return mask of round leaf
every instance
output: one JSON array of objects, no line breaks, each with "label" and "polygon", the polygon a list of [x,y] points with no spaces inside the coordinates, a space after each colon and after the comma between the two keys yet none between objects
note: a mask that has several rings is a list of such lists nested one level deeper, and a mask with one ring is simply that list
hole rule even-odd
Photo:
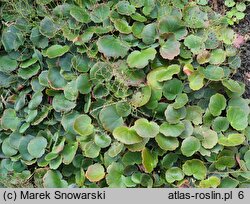
[{"label": "round leaf", "polygon": [[160,51],[161,56],[165,59],[172,60],[177,56],[180,54],[180,43],[173,37],[169,38],[168,38],[166,42],[161,46]]},{"label": "round leaf", "polygon": [[52,105],[55,110],[55,111],[60,112],[68,112],[73,109],[76,105],[76,103],[68,100],[65,98],[63,94],[58,94],[54,96],[53,100]]},{"label": "round leaf", "polygon": [[142,139],[136,132],[136,131],[125,126],[120,126],[122,127],[118,127],[114,129],[113,134],[114,138],[121,142],[125,144],[129,144],[127,145],[138,143],[142,141]]},{"label": "round leaf", "polygon": [[94,131],[94,127],[91,123],[91,119],[88,115],[82,114],[84,115],[79,115],[75,120],[73,126],[75,131],[79,134],[84,137],[85,136],[91,135]]},{"label": "round leaf", "polygon": [[27,148],[30,155],[31,155],[35,158],[39,158],[45,153],[45,149],[46,147],[48,142],[47,141],[44,137],[36,137],[30,141]]},{"label": "round leaf", "polygon": [[117,112],[116,107],[112,105],[113,106],[109,106],[105,107],[100,111],[99,118],[101,122],[103,127],[108,131],[113,132],[113,131],[115,128],[123,125],[123,121],[122,117],[119,116]]},{"label": "round leaf", "polygon": [[189,176],[193,176],[195,178],[199,180],[203,180],[206,176],[207,172],[207,170],[203,162],[197,159],[191,159],[193,160],[189,160],[184,163],[182,167],[184,173]]},{"label": "round leaf", "polygon": [[184,178],[184,174],[182,170],[180,168],[176,167],[171,167],[173,168],[168,169],[165,174],[165,177],[168,183],[172,183],[176,181],[180,181]]},{"label": "round leaf", "polygon": [[68,185],[66,181],[62,179],[62,176],[60,172],[58,171],[50,170],[44,175],[43,180],[43,184],[45,188],[66,188]]},{"label": "round leaf", "polygon": [[248,125],[248,120],[247,115],[241,108],[237,107],[229,107],[227,110],[227,118],[230,124],[234,129],[239,130],[244,130]]},{"label": "round leaf", "polygon": [[226,100],[224,96],[220,94],[216,93],[218,94],[213,95],[210,99],[209,105],[209,109],[210,113],[214,116],[219,116],[221,114],[222,110],[224,110],[226,107]]},{"label": "round leaf", "polygon": [[96,182],[102,180],[104,178],[105,174],[104,169],[102,165],[98,163],[95,164],[91,165],[90,165],[87,170],[86,173],[86,178],[92,182]]},{"label": "round leaf", "polygon": [[134,51],[128,55],[127,62],[130,67],[141,68],[139,69],[143,68],[148,65],[149,61],[154,59],[156,54],[156,50],[153,48],[149,48],[141,51]]},{"label": "round leaf", "polygon": [[107,35],[103,37],[98,38],[97,44],[99,52],[103,53],[106,57],[112,57],[116,58],[120,57],[122,58],[126,56],[129,49],[129,45],[125,42],[118,39],[119,38],[114,38],[114,37],[110,35]]},{"label": "round leaf", "polygon": [[155,138],[156,141],[160,148],[166,151],[172,151],[176,149],[179,145],[179,142],[177,138],[169,137],[167,137],[161,134],[158,134]]},{"label": "round leaf", "polygon": [[0,71],[2,72],[9,73],[13,71],[17,68],[18,65],[16,60],[10,58],[10,57],[6,55],[2,55],[1,57],[0,55]]},{"label": "round leaf", "polygon": [[192,136],[187,137],[182,143],[181,148],[181,150],[182,154],[188,157],[192,156],[193,154],[199,150],[201,146],[200,141],[196,138]]},{"label": "round leaf", "polygon": [[140,137],[147,138],[152,138],[156,137],[156,136],[159,132],[159,125],[158,127],[157,123],[151,121],[150,123],[147,119],[142,118],[137,120],[136,120],[134,125],[133,128],[137,133]]},{"label": "round leaf", "polygon": [[183,123],[174,124],[170,124],[166,122],[164,122],[160,127],[160,131],[163,135],[173,137],[177,137],[181,135],[181,134],[185,129],[185,127]]}]

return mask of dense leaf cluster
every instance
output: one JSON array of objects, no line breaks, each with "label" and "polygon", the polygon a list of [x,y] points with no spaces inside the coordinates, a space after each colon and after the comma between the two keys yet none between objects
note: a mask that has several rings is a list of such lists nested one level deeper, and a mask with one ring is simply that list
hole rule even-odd
[{"label": "dense leaf cluster", "polygon": [[112,0],[108,1],[92,0],[67,0],[63,1],[41,0],[32,1],[26,0],[3,0],[0,5],[1,26],[0,59],[0,159],[0,183],[5,186],[62,187],[72,186],[81,187],[249,187],[250,173],[250,153],[249,100],[241,97],[244,92],[245,84],[230,79],[239,67],[241,62],[237,48],[232,44],[237,36],[228,26],[227,18],[213,11],[204,0],[189,1],[185,0]]}]

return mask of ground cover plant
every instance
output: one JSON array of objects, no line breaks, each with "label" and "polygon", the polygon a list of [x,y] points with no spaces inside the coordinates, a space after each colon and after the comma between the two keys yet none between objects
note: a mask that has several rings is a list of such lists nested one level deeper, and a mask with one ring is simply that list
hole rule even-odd
[{"label": "ground cover plant", "polygon": [[241,38],[229,25],[228,16],[219,14],[213,10],[206,0],[112,0],[108,1],[92,0],[66,0],[62,1],[42,0],[33,1],[25,0],[3,0],[0,4],[1,23],[0,60],[0,184],[6,187],[189,187],[205,188],[250,187],[250,154],[249,99],[242,97],[245,90],[245,84],[232,78],[242,64],[238,49],[243,42]]}]

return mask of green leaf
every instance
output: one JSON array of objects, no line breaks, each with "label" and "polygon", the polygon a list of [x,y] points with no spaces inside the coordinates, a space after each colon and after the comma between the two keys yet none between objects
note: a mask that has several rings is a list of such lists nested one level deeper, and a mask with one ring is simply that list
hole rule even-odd
[{"label": "green leaf", "polygon": [[119,126],[121,127],[116,127],[113,132],[113,134],[114,138],[121,142],[125,144],[129,144],[127,145],[138,143],[142,141],[142,139],[136,132],[136,131],[125,126]]},{"label": "green leaf", "polygon": [[184,178],[184,174],[182,170],[180,168],[176,167],[171,167],[173,168],[168,169],[165,174],[166,181],[169,183],[172,183],[176,181],[180,181]]},{"label": "green leaf", "polygon": [[208,178],[209,179],[203,180],[201,181],[199,185],[201,188],[215,188],[219,186],[220,184],[220,180],[219,178],[215,176],[212,176]]},{"label": "green leaf", "polygon": [[141,164],[142,160],[141,155],[139,152],[129,152],[129,151],[125,153],[122,158],[122,161],[126,166],[131,165],[137,164]]},{"label": "green leaf", "polygon": [[248,169],[249,171],[250,169],[250,150],[248,150],[244,155],[244,159],[246,166]]},{"label": "green leaf", "polygon": [[15,155],[18,152],[17,149],[12,147],[10,142],[10,138],[5,138],[7,139],[4,139],[1,145],[1,148],[3,153],[6,157],[10,157]]},{"label": "green leaf", "polygon": [[90,17],[93,22],[97,23],[101,23],[108,18],[108,17],[110,13],[110,9],[108,5],[104,3],[102,4],[95,5],[93,9],[90,13]]},{"label": "green leaf", "polygon": [[[14,149],[18,149],[18,148],[20,144],[21,138],[22,140],[22,136],[21,134],[17,132],[14,132],[10,134],[8,138],[10,146],[14,148]],[[4,145],[1,146],[4,147]]]},{"label": "green leaf", "polygon": [[38,64],[34,64],[36,65],[33,65],[27,68],[22,68],[18,70],[18,76],[19,76],[24,79],[28,79],[32,77],[38,73],[40,69],[40,65]]},{"label": "green leaf", "polygon": [[90,18],[88,12],[83,8],[75,6],[73,6],[70,10],[70,15],[79,22],[84,23],[88,23],[90,22]]},{"label": "green leaf", "polygon": [[208,16],[207,13],[202,11],[198,5],[194,4],[188,4],[185,8],[183,14],[183,18],[186,26],[192,28],[204,28],[206,25],[206,21],[208,20]]},{"label": "green leaf", "polygon": [[41,34],[49,38],[53,38],[55,35],[57,31],[57,28],[52,19],[48,17],[45,17],[40,23],[40,25],[39,30]]},{"label": "green leaf", "polygon": [[67,52],[69,51],[69,46],[65,45],[66,46],[58,45],[53,45],[46,50],[46,55],[50,58],[55,58],[63,55]]},{"label": "green leaf", "polygon": [[65,131],[71,134],[76,134],[76,133],[73,128],[73,125],[75,120],[78,115],[79,117],[79,113],[75,111],[73,111],[69,113],[63,115],[61,122],[62,125]]},{"label": "green leaf", "polygon": [[218,117],[214,119],[212,125],[213,130],[217,132],[224,131],[226,131],[229,127],[229,123],[226,117]]},{"label": "green leaf", "polygon": [[124,124],[123,121],[122,116],[121,118],[117,112],[116,107],[114,105],[110,105],[105,107],[100,111],[99,118],[104,129],[110,132],[113,132],[115,128],[123,125]]},{"label": "green leaf", "polygon": [[166,81],[172,79],[172,78],[174,74],[178,74],[180,71],[180,65],[174,64],[169,65],[171,66],[165,67],[161,67],[154,70],[158,70],[157,77],[156,75],[156,80],[160,82]]},{"label": "green leaf", "polygon": [[173,151],[177,148],[179,147],[179,142],[177,138],[169,137],[167,137],[161,134],[158,134],[155,138],[156,141],[160,148],[166,151]]},{"label": "green leaf", "polygon": [[219,188],[236,188],[238,186],[239,182],[239,181],[228,176],[228,177],[223,178],[221,181]]},{"label": "green leaf", "polygon": [[128,22],[126,20],[122,19],[117,19],[114,21],[114,25],[116,29],[117,30],[121,33],[126,34],[128,34],[132,32],[132,30],[131,26],[129,26]]},{"label": "green leaf", "polygon": [[137,133],[140,137],[147,138],[152,138],[156,137],[156,136],[159,132],[159,126],[157,125],[158,124],[152,121],[150,123],[147,119],[141,118],[142,119],[137,119],[134,124],[133,128]]},{"label": "green leaf", "polygon": [[129,151],[134,152],[142,151],[145,146],[148,142],[150,138],[143,138],[143,141],[142,142],[130,145],[126,145],[126,147],[127,147]]},{"label": "green leaf", "polygon": [[75,120],[73,126],[74,130],[79,134],[84,137],[90,135],[94,132],[94,127],[91,123],[92,121],[90,117],[88,115],[82,114],[83,115],[79,115]]},{"label": "green leaf", "polygon": [[125,102],[119,102],[117,103],[116,104],[116,109],[118,114],[122,117],[126,117],[130,115],[131,111],[131,107],[129,103]]},{"label": "green leaf", "polygon": [[237,93],[241,93],[242,91],[242,89],[239,83],[238,82],[231,79],[227,79],[229,80],[223,80],[222,82],[223,86],[224,86],[231,91]]},{"label": "green leaf", "polygon": [[79,55],[75,55],[75,56],[71,58],[71,62],[73,66],[77,71],[82,72],[87,72],[89,69],[90,61],[88,57]]},{"label": "green leaf", "polygon": [[66,86],[64,88],[64,95],[66,99],[73,101],[77,99],[78,95],[77,83],[76,80],[71,80],[73,81],[68,82]]},{"label": "green leaf", "polygon": [[235,5],[235,1],[233,0],[225,0],[225,6],[229,7],[233,7]]},{"label": "green leaf", "polygon": [[187,35],[187,33],[188,33],[183,21],[178,17],[173,15],[166,15],[161,18],[160,19],[158,27],[159,27],[159,31],[162,35],[163,34],[173,33],[176,39],[178,40],[183,39],[183,37]]},{"label": "green leaf", "polygon": [[233,152],[228,150],[225,150],[221,152],[218,157],[215,163],[215,168],[222,171],[228,168],[230,168],[234,167],[236,162],[235,159],[234,154]]},{"label": "green leaf", "polygon": [[76,80],[76,84],[78,91],[82,94],[86,94],[90,93],[92,86],[92,85],[89,78],[88,74],[82,74],[78,76]]},{"label": "green leaf", "polygon": [[124,188],[126,187],[122,180],[123,176],[123,174],[124,168],[122,164],[117,162],[113,162],[112,164],[108,166],[107,171],[108,175],[107,173],[106,179],[107,183],[108,184],[110,188]]},{"label": "green leaf", "polygon": [[124,144],[117,141],[113,142],[107,152],[109,156],[113,158],[114,157],[115,157],[119,154],[120,154],[124,147]]},{"label": "green leaf", "polygon": [[218,94],[218,93],[214,95],[210,98],[209,106],[209,110],[210,112],[213,116],[217,116],[221,115],[222,111],[226,108],[226,101],[225,97],[221,94]]},{"label": "green leaf", "polygon": [[210,52],[206,50],[203,51],[197,55],[197,62],[200,64],[204,64],[208,62],[209,62],[210,54]]},{"label": "green leaf", "polygon": [[53,159],[49,162],[49,166],[51,170],[52,169],[55,170],[59,168],[59,167],[62,163],[62,157],[60,154],[57,158]]},{"label": "green leaf", "polygon": [[190,75],[189,74],[188,79],[190,83],[189,84],[190,88],[195,91],[198,90],[200,90],[204,85],[204,75],[198,72],[199,71],[195,71]]},{"label": "green leaf", "polygon": [[182,167],[184,173],[189,176],[192,176],[198,180],[202,180],[206,177],[207,171],[207,170],[203,162],[197,159],[191,159],[193,160],[189,160],[184,163]]},{"label": "green leaf", "polygon": [[30,141],[27,148],[30,155],[34,157],[35,158],[40,158],[45,152],[45,148],[46,148],[48,143],[46,139],[43,137],[37,136],[39,137],[36,137]]},{"label": "green leaf", "polygon": [[131,18],[136,21],[141,22],[146,22],[147,20],[147,18],[142,15],[138,13],[135,13],[131,15]]},{"label": "green leaf", "polygon": [[126,15],[129,16],[134,13],[135,13],[136,9],[133,4],[132,6],[128,1],[119,1],[116,5],[117,12],[122,15]]},{"label": "green leaf", "polygon": [[171,37],[169,38],[168,38],[166,42],[160,47],[160,55],[165,59],[172,60],[177,56],[180,54],[180,45],[179,41],[176,40],[175,37]]},{"label": "green leaf", "polygon": [[95,134],[94,139],[95,144],[102,148],[104,148],[108,147],[111,143],[111,137],[108,135],[104,133],[102,134]]},{"label": "green leaf", "polygon": [[0,71],[2,72],[9,73],[13,71],[17,68],[18,65],[16,60],[12,59],[7,55],[3,55],[1,56],[0,57]]},{"label": "green leaf", "polygon": [[146,173],[151,173],[156,166],[158,162],[158,158],[156,154],[152,152],[147,148],[145,147],[142,151],[142,163]]},{"label": "green leaf", "polygon": [[197,134],[199,134],[202,138],[201,143],[202,141],[202,146],[206,149],[211,149],[217,144],[218,140],[218,136],[216,132],[212,130],[207,127],[203,127],[202,126],[195,128],[196,135]]},{"label": "green leaf", "polygon": [[88,180],[92,182],[96,182],[102,180],[104,178],[105,174],[104,168],[101,164],[97,163],[94,164],[89,166],[86,172],[86,175],[85,175]]},{"label": "green leaf", "polygon": [[181,107],[185,106],[188,101],[188,97],[186,93],[180,93],[182,94],[178,94],[175,99],[175,102],[173,104],[173,108],[176,109],[183,108]]},{"label": "green leaf", "polygon": [[200,106],[188,106],[187,108],[187,112],[186,119],[191,121],[194,125],[197,125],[202,124],[202,120],[203,112],[204,112]]},{"label": "green leaf", "polygon": [[28,106],[29,109],[36,109],[40,104],[42,102],[43,96],[42,92],[37,92],[33,94],[32,98],[29,103]]},{"label": "green leaf", "polygon": [[224,50],[220,49],[214,49],[216,50],[212,50],[211,55],[209,61],[210,63],[216,65],[221,64],[225,61],[226,57],[226,52]]},{"label": "green leaf", "polygon": [[176,110],[177,109],[174,109],[172,105],[168,105],[168,106],[164,113],[166,118],[167,119],[165,120],[171,124],[175,124],[179,123],[180,120],[184,118],[185,118],[186,114],[186,110],[185,107],[181,108]]},{"label": "green leaf", "polygon": [[132,32],[135,37],[141,39],[142,38],[141,34],[143,29],[145,25],[143,23],[139,22],[134,22],[132,26]]},{"label": "green leaf", "polygon": [[64,94],[56,94],[53,99],[52,105],[56,112],[68,112],[73,109],[76,105],[76,103],[68,100],[64,97]]},{"label": "green leaf", "polygon": [[63,163],[66,165],[70,164],[73,160],[76,154],[78,147],[78,142],[71,142],[67,144],[64,147],[63,152],[62,150]]},{"label": "green leaf", "polygon": [[147,25],[143,27],[143,29],[141,33],[141,37],[143,42],[144,43],[148,45],[150,45],[154,43],[157,37],[157,27],[156,23],[150,23],[152,24],[147,24]]},{"label": "green leaf", "polygon": [[48,46],[48,38],[44,36],[39,32],[39,28],[38,27],[34,27],[31,31],[30,38],[31,41],[36,47],[44,49],[45,48]]},{"label": "green leaf", "polygon": [[13,50],[17,51],[20,46],[23,45],[24,41],[23,35],[22,35],[21,31],[14,26],[9,24],[7,29],[3,29],[1,33],[1,41],[3,46],[5,50],[6,51],[8,52]]},{"label": "green leaf", "polygon": [[229,106],[229,108],[227,110],[227,118],[230,124],[234,129],[239,130],[244,130],[248,125],[248,116],[241,108],[237,107]]},{"label": "green leaf", "polygon": [[160,131],[163,135],[173,137],[177,137],[181,135],[181,134],[185,129],[185,128],[184,124],[180,122],[181,123],[174,124],[170,124],[167,122],[163,122],[165,123],[162,123],[160,127]]},{"label": "green leaf", "polygon": [[173,100],[175,99],[177,95],[181,93],[184,87],[184,84],[183,86],[182,81],[175,78],[173,79],[168,81],[164,83],[162,90],[163,91],[163,95],[169,100]]},{"label": "green leaf", "polygon": [[196,138],[192,136],[188,136],[190,137],[185,138],[182,143],[181,148],[181,150],[182,154],[188,157],[192,156],[194,154],[199,150],[201,146],[200,141]]},{"label": "green leaf", "polygon": [[16,111],[13,109],[5,109],[1,118],[1,122],[2,128],[6,130],[9,129],[13,131],[17,130],[17,129],[19,126],[21,121],[16,115]]},{"label": "green leaf", "polygon": [[121,41],[121,40],[110,35],[107,35],[103,37],[98,38],[97,44],[99,52],[103,53],[106,57],[110,57],[117,58],[119,57],[124,58],[127,54],[128,51],[130,47],[125,41]]},{"label": "green leaf", "polygon": [[129,66],[133,68],[133,67],[141,69],[142,68],[143,68],[149,64],[149,60],[154,60],[156,54],[156,50],[153,48],[149,48],[141,51],[134,51],[128,55],[127,62]]},{"label": "green leaf", "polygon": [[198,54],[205,49],[205,46],[202,38],[194,35],[192,34],[188,36],[187,36],[184,41],[184,45],[188,47],[191,51],[194,54]]},{"label": "green leaf", "polygon": [[56,170],[54,171],[55,170],[50,170],[44,175],[43,180],[43,186],[46,188],[65,188],[69,185],[68,184],[64,179],[63,181],[62,176],[60,172]]},{"label": "green leaf", "polygon": [[245,136],[243,134],[239,134],[234,133],[230,134],[227,137],[223,136],[219,137],[218,143],[224,146],[234,147],[235,146],[241,145],[245,140]]},{"label": "green leaf", "polygon": [[172,78],[174,74],[178,74],[180,71],[180,66],[175,64],[173,64],[167,67],[160,67],[155,69],[150,72],[147,76],[148,83],[150,86],[151,87],[155,89],[162,89],[162,83],[159,83],[165,81],[172,79]]},{"label": "green leaf", "polygon": [[56,67],[53,67],[49,69],[47,78],[48,82],[52,88],[54,88],[56,90],[60,89],[59,90],[63,89],[66,85],[67,83],[66,81],[60,73],[60,69]]},{"label": "green leaf", "polygon": [[34,64],[38,61],[38,58],[36,57],[32,57],[32,58],[21,63],[20,66],[22,68],[26,68]]},{"label": "green leaf", "polygon": [[84,156],[90,158],[95,158],[99,156],[101,149],[100,147],[96,145],[93,141],[91,141],[87,143],[84,147]]},{"label": "green leaf", "polygon": [[210,65],[206,67],[206,70],[205,68],[203,72],[205,77],[205,78],[213,81],[218,81],[222,79],[223,77],[224,79],[224,69],[218,66]]}]

